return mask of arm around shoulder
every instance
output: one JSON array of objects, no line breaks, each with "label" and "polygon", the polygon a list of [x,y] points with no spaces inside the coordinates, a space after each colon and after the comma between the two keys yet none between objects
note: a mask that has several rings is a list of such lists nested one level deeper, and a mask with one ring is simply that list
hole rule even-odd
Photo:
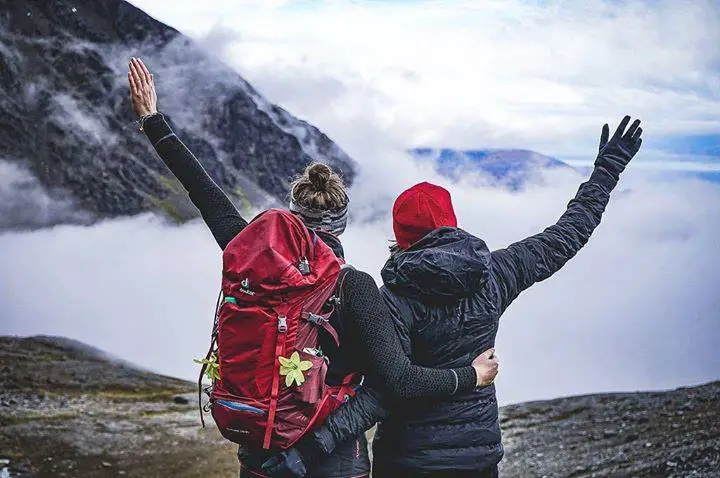
[{"label": "arm around shoulder", "polygon": [[414,365],[405,353],[399,338],[394,321],[373,279],[369,274],[353,270],[346,278],[343,291],[343,314],[356,335],[367,362],[368,369],[363,372],[375,376],[386,391],[398,399],[404,400],[422,397],[441,397],[471,390],[477,385],[475,371],[471,366],[454,369],[435,369]]}]

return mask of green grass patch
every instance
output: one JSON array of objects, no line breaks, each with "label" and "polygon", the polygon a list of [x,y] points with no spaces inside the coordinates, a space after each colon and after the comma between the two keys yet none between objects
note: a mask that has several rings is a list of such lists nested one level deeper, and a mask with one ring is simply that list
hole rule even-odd
[{"label": "green grass patch", "polygon": [[237,199],[242,213],[245,215],[251,215],[253,207],[247,195],[243,189],[238,186],[234,188],[231,192]]},{"label": "green grass patch", "polygon": [[78,413],[70,412],[57,412],[59,413],[50,414],[30,413],[15,417],[3,417],[2,422],[3,426],[20,425],[40,421],[48,422],[72,420],[78,417]]},{"label": "green grass patch", "polygon": [[165,189],[170,191],[176,194],[183,194],[185,191],[183,187],[179,181],[173,177],[170,177],[162,175],[158,175],[158,180]]},{"label": "green grass patch", "polygon": [[179,225],[184,223],[185,219],[176,206],[171,200],[167,199],[161,199],[154,197],[148,197],[147,199],[152,209],[159,210],[163,212],[170,220]]}]

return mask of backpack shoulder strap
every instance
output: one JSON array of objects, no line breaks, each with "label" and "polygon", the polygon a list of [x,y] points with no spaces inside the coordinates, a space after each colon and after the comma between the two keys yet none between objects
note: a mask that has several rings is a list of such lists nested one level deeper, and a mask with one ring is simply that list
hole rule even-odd
[{"label": "backpack shoulder strap", "polygon": [[350,271],[355,269],[351,266],[341,263],[341,269],[338,275],[332,295],[327,301],[333,305],[333,310],[323,315],[319,315],[306,312],[302,314],[302,318],[322,329],[332,337],[336,345],[340,346],[340,339],[337,331],[330,322],[330,317],[335,313],[341,313],[342,301],[342,291],[346,275]]},{"label": "backpack shoulder strap", "polygon": [[341,270],[339,274],[335,291],[334,296],[336,300],[336,307],[341,307],[343,303],[343,291],[346,277],[349,272],[357,270],[353,266],[349,264],[343,263],[341,266]]}]

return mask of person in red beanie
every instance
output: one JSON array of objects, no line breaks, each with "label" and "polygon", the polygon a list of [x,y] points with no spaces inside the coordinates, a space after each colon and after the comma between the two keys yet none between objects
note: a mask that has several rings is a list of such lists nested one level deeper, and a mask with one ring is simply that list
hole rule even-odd
[{"label": "person in red beanie", "polygon": [[[500,316],[522,291],[554,274],[585,245],[597,226],[622,171],[640,149],[642,130],[638,119],[628,127],[631,117],[624,117],[611,139],[608,124],[603,127],[595,167],[587,182],[582,184],[559,221],[540,233],[490,253],[484,241],[459,228],[449,192],[443,188],[426,182],[413,186],[398,197],[393,208],[393,227],[397,243],[381,272],[384,284],[380,291],[394,319],[404,352],[416,363],[429,367],[455,367],[469,363],[478,351],[494,348]],[[323,450],[330,450],[380,421],[373,444],[374,457],[373,474],[375,478],[422,477],[493,478],[498,476],[498,465],[504,453],[502,444],[495,387],[491,386],[440,399],[420,399],[410,402],[389,402],[361,391],[355,398],[333,413],[315,435],[323,438]]]},{"label": "person in red beanie", "polygon": [[396,200],[393,207],[393,227],[397,243],[400,249],[406,249],[432,231],[441,227],[457,227],[457,221],[450,194],[447,190],[439,186],[426,182],[422,182],[403,192]]}]

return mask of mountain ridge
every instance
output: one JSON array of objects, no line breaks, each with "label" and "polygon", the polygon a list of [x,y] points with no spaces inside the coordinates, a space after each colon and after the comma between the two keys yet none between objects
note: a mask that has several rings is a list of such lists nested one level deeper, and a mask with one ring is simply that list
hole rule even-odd
[{"label": "mountain ridge", "polygon": [[[355,162],[336,144],[318,129],[265,99],[239,74],[174,29],[154,19],[123,0],[30,0],[26,2],[0,0],[0,139],[0,195],[0,229],[22,229],[72,222],[88,223],[96,219],[156,211],[180,222],[197,216],[182,187],[167,170],[137,128],[129,102],[126,75],[128,59],[132,56],[144,57],[158,82],[159,107],[211,176],[243,211],[285,203],[290,179],[311,161],[322,161],[339,170],[350,184],[355,177]],[[59,212],[46,201],[21,202],[14,198],[30,188],[44,192],[52,201],[65,203]],[[11,167],[13,175],[2,173]]]},{"label": "mountain ridge", "polygon": [[516,191],[521,189],[530,183],[543,183],[542,174],[549,170],[557,169],[576,170],[573,167],[555,158],[531,150],[515,148],[497,148],[475,149],[432,148],[422,147],[409,150],[409,154],[418,161],[425,162],[430,162],[438,173],[454,181],[473,175],[480,175],[487,185],[503,187]]}]

